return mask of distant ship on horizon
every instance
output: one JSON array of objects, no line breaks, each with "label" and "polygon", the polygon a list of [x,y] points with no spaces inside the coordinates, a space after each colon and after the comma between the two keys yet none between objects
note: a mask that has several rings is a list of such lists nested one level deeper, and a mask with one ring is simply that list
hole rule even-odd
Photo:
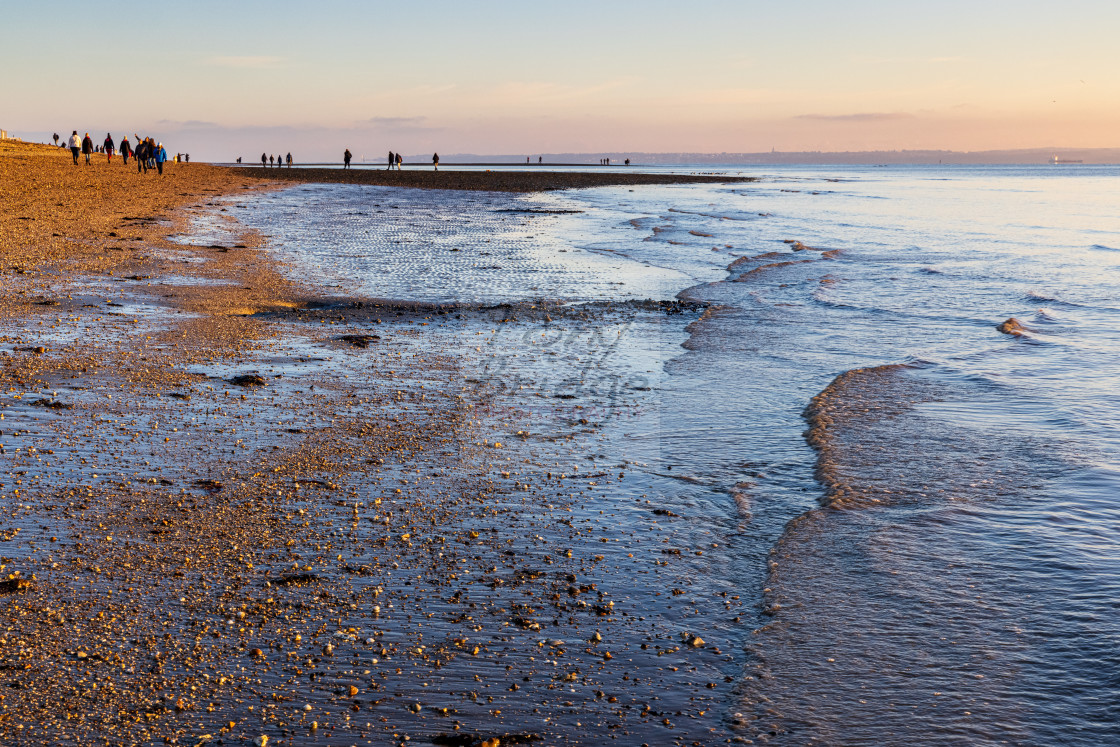
[{"label": "distant ship on horizon", "polygon": [[1060,159],[1058,155],[1053,155],[1049,162],[1053,165],[1074,164],[1079,164],[1083,163],[1083,160],[1075,159]]}]

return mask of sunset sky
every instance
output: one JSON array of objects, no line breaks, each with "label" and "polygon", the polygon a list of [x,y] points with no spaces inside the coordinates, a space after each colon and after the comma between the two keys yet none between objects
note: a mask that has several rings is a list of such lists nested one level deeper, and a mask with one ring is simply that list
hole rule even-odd
[{"label": "sunset sky", "polygon": [[0,127],[32,140],[72,131],[150,133],[210,161],[290,149],[304,160],[333,157],[344,147],[371,157],[386,151],[508,154],[540,152],[838,150],[941,148],[963,150],[1033,147],[1120,147],[1120,3],[1100,1],[954,0],[930,3],[718,0],[567,0],[562,3],[494,0],[409,2],[203,0],[106,5],[54,0],[46,4],[0,0]]}]

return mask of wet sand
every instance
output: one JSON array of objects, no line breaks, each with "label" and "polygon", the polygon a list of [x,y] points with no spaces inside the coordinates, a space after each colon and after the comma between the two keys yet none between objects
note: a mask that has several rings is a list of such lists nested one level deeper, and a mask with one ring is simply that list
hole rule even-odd
[{"label": "wet sand", "polygon": [[230,169],[243,178],[298,182],[357,184],[435,189],[486,191],[521,193],[577,188],[663,184],[716,183],[754,181],[748,177],[633,173],[617,172],[483,171],[456,171],[453,166],[437,172],[430,169],[393,171],[375,168],[348,169],[302,168],[270,168],[244,166]]},{"label": "wet sand", "polygon": [[[704,551],[673,541],[648,507],[620,533],[616,505],[596,497],[613,483],[630,491],[627,465],[604,463],[584,446],[596,438],[596,424],[560,402],[542,422],[461,373],[457,349],[440,345],[440,330],[475,323],[494,328],[560,311],[347,305],[286,278],[256,235],[229,224],[234,240],[217,246],[175,242],[195,213],[221,211],[212,196],[269,187],[240,170],[169,164],[163,177],[118,165],[72,166],[68,151],[0,142],[0,502],[6,511],[0,533],[0,743],[9,744],[324,744],[710,743],[734,740],[721,721],[739,665],[707,627],[715,616],[734,615],[738,597],[725,592],[715,605],[692,599],[668,615],[684,585],[670,565],[704,562]],[[601,514],[573,523],[571,512],[591,502]]]}]

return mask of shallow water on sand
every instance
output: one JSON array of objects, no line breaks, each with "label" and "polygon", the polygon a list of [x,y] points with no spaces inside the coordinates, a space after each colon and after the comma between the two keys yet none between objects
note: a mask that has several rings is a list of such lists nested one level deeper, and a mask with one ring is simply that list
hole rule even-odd
[{"label": "shallow water on sand", "polygon": [[[268,233],[297,270],[343,295],[475,304],[557,302],[606,304],[614,314],[611,326],[575,334],[560,321],[477,342],[481,330],[465,322],[458,331],[464,379],[501,385],[512,407],[563,395],[565,406],[585,406],[598,432],[581,443],[605,463],[629,464],[627,481],[597,494],[625,531],[647,499],[676,515],[674,546],[707,547],[703,560],[680,560],[694,619],[734,657],[736,688],[702,718],[731,738],[802,744],[882,741],[1100,744],[1120,741],[1120,614],[1120,498],[1120,334],[1120,268],[1117,169],[1089,167],[830,168],[773,170],[761,183],[604,189],[522,197],[341,186],[299,186],[229,208],[241,221]],[[622,302],[678,296],[710,305],[667,315]],[[755,601],[753,608],[725,612],[719,592]],[[1020,336],[1001,334],[995,326],[1013,316],[1026,328]],[[527,355],[538,334],[548,343]],[[702,630],[682,615],[681,628]]]}]

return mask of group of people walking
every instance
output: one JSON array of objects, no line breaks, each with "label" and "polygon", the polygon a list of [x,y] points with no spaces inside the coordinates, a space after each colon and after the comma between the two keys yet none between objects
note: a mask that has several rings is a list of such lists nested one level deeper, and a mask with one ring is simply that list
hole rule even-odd
[{"label": "group of people walking", "polygon": [[99,152],[107,155],[107,162],[111,164],[113,156],[118,153],[126,166],[130,157],[135,159],[138,173],[145,173],[150,169],[156,169],[162,176],[164,163],[168,160],[167,152],[161,143],[150,137],[142,138],[135,134],[136,143],[135,150],[125,135],[118,148],[109,132],[100,146],[95,146],[88,132],[82,138],[75,129],[67,142],[72,153],[74,165],[78,165],[80,156],[84,156],[86,165],[90,165],[92,154]]},{"label": "group of people walking", "polygon": [[[387,170],[393,170],[394,168],[399,171],[403,163],[403,157],[401,153],[396,153],[389,151],[387,161]],[[353,157],[349,149],[345,149],[343,156],[344,169],[350,169],[351,163]],[[439,161],[439,156],[436,152],[432,158],[434,169],[438,171]]]},{"label": "group of people walking", "polygon": [[[293,158],[290,152],[286,156],[272,155],[262,152],[261,161],[262,167],[275,167],[279,168],[285,166],[285,160],[288,168],[292,168]],[[241,162],[239,157],[238,163]]]}]

